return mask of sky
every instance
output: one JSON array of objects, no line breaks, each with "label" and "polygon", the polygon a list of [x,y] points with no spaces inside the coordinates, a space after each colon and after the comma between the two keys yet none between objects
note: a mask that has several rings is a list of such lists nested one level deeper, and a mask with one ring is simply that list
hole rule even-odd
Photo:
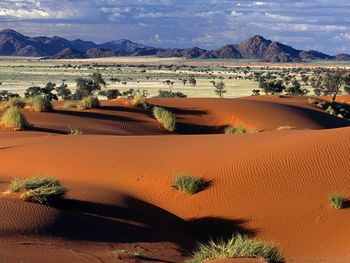
[{"label": "sky", "polygon": [[94,41],[98,43],[125,38],[143,44],[159,47],[191,47],[196,46],[206,49],[217,48],[225,44],[239,43],[247,37],[258,34],[270,39],[287,44],[299,49],[309,50],[313,49],[331,54],[344,53],[350,53],[350,0],[311,0],[307,1],[283,0],[262,0],[258,1],[244,0],[41,0],[0,0],[0,28],[11,28],[29,36],[61,36],[72,40],[77,38]]}]

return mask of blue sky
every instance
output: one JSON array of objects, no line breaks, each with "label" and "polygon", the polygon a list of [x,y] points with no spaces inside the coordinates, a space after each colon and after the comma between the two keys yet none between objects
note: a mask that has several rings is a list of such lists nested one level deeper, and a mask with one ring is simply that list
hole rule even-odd
[{"label": "blue sky", "polygon": [[266,0],[253,1],[248,0],[117,0],[0,0],[0,28],[12,28],[22,33],[33,36],[44,35],[52,36],[56,35],[72,39],[80,38],[100,42],[125,38],[145,44],[162,47],[187,47],[198,46],[206,49],[219,47],[228,43],[237,43],[249,36],[259,34],[265,37],[285,43],[301,49],[313,49],[333,54],[345,52],[350,54],[350,0],[315,0],[303,1],[281,0],[276,1]]}]

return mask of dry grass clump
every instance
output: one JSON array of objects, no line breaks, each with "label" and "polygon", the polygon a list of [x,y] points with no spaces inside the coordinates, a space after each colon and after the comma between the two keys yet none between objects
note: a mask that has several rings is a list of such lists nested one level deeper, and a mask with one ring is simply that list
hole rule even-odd
[{"label": "dry grass clump", "polygon": [[328,199],[330,206],[337,210],[340,210],[346,207],[348,200],[342,196],[340,195],[330,195]]},{"label": "dry grass clump", "polygon": [[53,108],[53,106],[50,100],[46,98],[39,95],[30,98],[29,101],[30,104],[32,109],[37,112],[47,112],[52,110]]},{"label": "dry grass clump", "polygon": [[215,259],[234,258],[239,257],[256,258],[260,258],[265,260],[270,263],[280,263],[284,262],[284,257],[279,251],[276,245],[268,243],[264,243],[258,240],[252,239],[245,235],[239,234],[234,234],[230,239],[226,240],[210,241],[206,244],[200,244],[196,251],[194,252],[192,256],[186,263],[200,263],[211,260]]},{"label": "dry grass clump", "polygon": [[63,108],[67,109],[72,108],[77,108],[78,106],[78,102],[65,102],[63,106]]},{"label": "dry grass clump", "polygon": [[146,102],[146,98],[142,96],[136,96],[138,97],[134,97],[131,101],[131,105],[135,107],[146,109],[149,107],[148,103]]},{"label": "dry grass clump", "polygon": [[41,176],[37,177],[33,177],[26,179],[15,179],[11,181],[8,192],[13,193],[21,193],[20,198],[26,201],[49,205],[53,205],[62,200],[67,190],[63,187],[59,181],[50,177],[46,176]]},{"label": "dry grass clump", "polygon": [[2,124],[5,128],[16,131],[18,130],[22,130],[30,126],[29,122],[27,120],[23,114],[20,111],[18,107],[9,107],[4,113],[1,118],[1,126]]},{"label": "dry grass clump", "polygon": [[296,129],[296,127],[287,125],[282,125],[278,127],[277,126],[276,131],[285,131],[292,130]]},{"label": "dry grass clump", "polygon": [[100,106],[100,102],[97,97],[90,96],[86,97],[77,103],[78,107],[78,108],[83,110],[95,108],[99,108]]},{"label": "dry grass clump", "polygon": [[157,121],[162,124],[164,128],[170,132],[174,132],[176,128],[176,116],[170,111],[166,109],[161,107],[156,106],[154,107],[153,108],[153,114]]},{"label": "dry grass clump", "polygon": [[236,126],[238,127],[234,127],[231,125],[229,125],[225,128],[224,133],[227,134],[240,134],[251,133],[255,133],[258,131],[254,130],[247,130],[244,126],[240,125]]},{"label": "dry grass clump", "polygon": [[2,103],[0,107],[2,109],[8,109],[6,108],[14,107],[23,108],[25,104],[22,98],[18,97],[12,97],[14,98],[11,98],[7,101]]},{"label": "dry grass clump", "polygon": [[201,191],[208,185],[208,182],[203,179],[204,178],[193,177],[184,173],[181,173],[176,175],[172,187],[178,190],[186,192],[191,195],[192,195]]},{"label": "dry grass clump", "polygon": [[80,130],[76,128],[70,128],[68,134],[69,135],[83,135],[83,132]]}]

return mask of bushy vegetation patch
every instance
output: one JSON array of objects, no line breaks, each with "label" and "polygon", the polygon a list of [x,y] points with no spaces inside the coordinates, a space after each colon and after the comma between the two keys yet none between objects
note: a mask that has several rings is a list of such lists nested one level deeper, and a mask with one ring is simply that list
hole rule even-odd
[{"label": "bushy vegetation patch", "polygon": [[342,196],[340,195],[330,195],[328,199],[330,206],[337,210],[340,210],[346,207],[348,200]]},{"label": "bushy vegetation patch", "polygon": [[38,95],[33,97],[32,96],[29,100],[29,104],[30,103],[32,109],[37,112],[47,112],[52,110],[53,108],[51,101],[48,98],[44,97],[40,96],[42,95]]},{"label": "bushy vegetation patch", "polygon": [[6,128],[12,130],[21,130],[26,128],[29,127],[29,124],[25,117],[20,111],[18,107],[9,107],[4,113],[1,118],[1,124]]},{"label": "bushy vegetation patch", "polygon": [[26,179],[15,179],[11,181],[8,192],[16,193],[20,193],[20,196],[22,200],[43,204],[50,205],[54,205],[63,199],[65,194],[67,190],[63,187],[59,181],[50,177],[46,176],[41,176],[37,177],[33,177]]},{"label": "bushy vegetation patch", "polygon": [[331,115],[341,118],[342,118],[346,119],[350,121],[350,106],[345,104],[339,103],[334,103],[336,102],[331,103],[326,101],[315,98],[309,98],[308,100],[309,104],[310,104],[324,110]]},{"label": "bushy vegetation patch", "polygon": [[83,110],[95,108],[99,108],[100,106],[100,102],[97,97],[89,96],[85,98],[78,102],[78,108]]},{"label": "bushy vegetation patch", "polygon": [[191,195],[195,194],[201,191],[208,186],[208,182],[203,179],[204,178],[197,177],[193,177],[184,173],[180,173],[175,176],[174,181],[172,187],[178,190],[186,192]]},{"label": "bushy vegetation patch", "polygon": [[268,243],[264,243],[258,240],[252,239],[247,236],[240,234],[234,234],[230,239],[226,240],[210,241],[206,244],[200,244],[196,251],[194,252],[192,256],[186,263],[200,263],[211,260],[215,259],[232,258],[240,257],[255,258],[260,258],[265,260],[270,263],[280,263],[284,262],[284,257],[279,251],[276,245]]},{"label": "bushy vegetation patch", "polygon": [[176,128],[176,116],[170,111],[166,109],[161,107],[156,106],[154,107],[153,108],[153,114],[157,121],[162,124],[165,129],[170,132],[174,132]]}]

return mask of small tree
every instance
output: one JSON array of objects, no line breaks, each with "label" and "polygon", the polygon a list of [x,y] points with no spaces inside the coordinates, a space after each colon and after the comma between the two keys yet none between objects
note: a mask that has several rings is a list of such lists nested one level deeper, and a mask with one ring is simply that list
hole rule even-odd
[{"label": "small tree", "polygon": [[88,78],[80,78],[76,79],[77,90],[76,91],[74,95],[74,99],[81,99],[92,95],[97,91],[101,90],[101,87],[106,85],[105,81],[103,79],[101,74],[99,73],[94,73]]},{"label": "small tree", "polygon": [[66,85],[63,81],[62,84],[59,86],[55,87],[55,91],[57,92],[57,96],[62,100],[67,100],[71,99],[71,97],[72,93],[70,89],[68,89],[67,83]]},{"label": "small tree", "polygon": [[197,82],[195,78],[193,77],[195,76],[191,76],[188,80],[189,82],[192,86],[196,86]]},{"label": "small tree", "polygon": [[165,83],[167,85],[168,85],[170,92],[172,92],[173,84],[174,86],[174,81],[168,80],[167,80],[162,83]]},{"label": "small tree", "polygon": [[341,92],[341,88],[344,88],[345,91],[349,89],[350,83],[350,74],[345,71],[341,70],[337,70],[332,72],[328,72],[323,78],[321,83],[319,83],[319,87],[314,87],[317,89],[313,91],[316,95],[320,95],[322,94],[326,96],[332,96],[331,101],[335,102],[337,95]]},{"label": "small tree", "polygon": [[294,95],[303,96],[310,92],[306,89],[301,88],[301,84],[297,80],[293,80],[292,82],[292,86],[288,87],[286,90],[286,94],[290,95]]},{"label": "small tree", "polygon": [[260,81],[259,86],[265,93],[266,94],[278,94],[283,92],[286,88],[283,84],[283,81],[281,80],[277,80],[279,81]]},{"label": "small tree", "polygon": [[224,82],[220,81],[220,82],[215,83],[214,88],[215,86],[215,91],[216,95],[217,95],[221,98],[223,98],[224,94],[224,93],[228,92],[225,90],[225,86]]}]

